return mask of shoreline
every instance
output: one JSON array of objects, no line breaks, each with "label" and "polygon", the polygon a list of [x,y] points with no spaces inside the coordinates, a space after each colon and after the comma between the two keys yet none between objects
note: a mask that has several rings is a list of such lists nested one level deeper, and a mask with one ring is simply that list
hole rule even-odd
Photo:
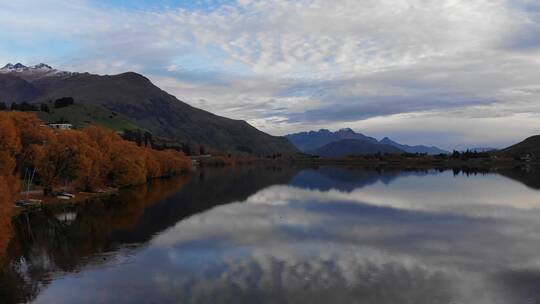
[{"label": "shoreline", "polygon": [[[92,200],[109,198],[118,195],[121,190],[129,189],[129,188],[151,183],[153,180],[168,179],[182,175],[189,175],[191,172],[176,175],[157,177],[149,180],[145,183],[138,185],[133,185],[125,187],[113,188],[115,187],[108,187],[102,192],[97,192],[75,191],[71,189],[66,190],[65,188],[62,190],[75,194],[75,197],[71,199],[61,199],[56,196],[45,196],[40,190],[33,190],[34,194],[31,194],[27,197],[24,191],[19,193],[16,197],[15,202],[26,199],[32,199],[42,201],[36,206],[21,207],[13,206],[12,219],[26,212],[30,212],[34,210],[38,210],[44,207],[53,207],[82,204],[90,202]],[[39,195],[34,193],[39,191]]]},{"label": "shoreline", "polygon": [[28,198],[29,199],[34,199],[42,201],[38,206],[20,207],[14,207],[12,214],[12,219],[24,213],[39,209],[43,207],[53,207],[66,205],[70,205],[83,204],[88,202],[94,199],[99,199],[108,198],[117,195],[120,190],[119,188],[111,188],[104,192],[95,193],[80,191],[82,192],[74,192],[75,196],[73,199],[66,200],[64,199],[60,199],[55,196],[44,196],[43,194],[37,195],[29,195],[27,198],[24,193],[20,193],[17,197],[16,201]]},{"label": "shoreline", "polygon": [[[213,162],[208,162],[195,167],[190,173],[184,173],[183,175],[189,175],[193,172],[206,168],[214,168],[239,167],[263,165],[290,165],[305,168],[324,166],[336,166],[363,169],[369,169],[374,170],[381,169],[404,170],[446,170],[467,168],[473,170],[487,170],[495,172],[500,169],[510,169],[520,167],[540,167],[540,162],[528,162],[512,160],[502,160],[480,159],[471,160],[431,159],[383,159],[347,158],[291,158],[287,159],[250,159],[247,161],[241,161],[233,163]],[[12,219],[24,213],[43,207],[53,207],[86,203],[94,199],[101,199],[115,196],[122,190],[128,189],[133,186],[128,187],[118,188],[109,187],[104,192],[94,193],[82,191],[74,191],[70,189],[76,196],[72,199],[66,200],[57,198],[56,196],[45,196],[41,193],[36,196],[34,189],[34,194],[29,194],[28,199],[34,199],[41,200],[40,206],[20,207],[13,207]],[[174,176],[165,176],[152,179],[146,183],[150,183],[155,180],[172,178]],[[26,194],[22,191],[17,197],[16,201],[21,200],[26,198]]]},{"label": "shoreline", "polygon": [[369,167],[385,167],[408,168],[458,168],[462,167],[475,168],[508,168],[528,166],[536,167],[540,167],[540,161],[520,161],[507,158],[501,159],[489,159],[485,158],[473,159],[438,159],[433,157],[405,158],[382,157],[382,158],[343,157],[341,158],[298,158],[291,161],[295,164],[316,165],[330,165],[349,166],[371,168]]}]

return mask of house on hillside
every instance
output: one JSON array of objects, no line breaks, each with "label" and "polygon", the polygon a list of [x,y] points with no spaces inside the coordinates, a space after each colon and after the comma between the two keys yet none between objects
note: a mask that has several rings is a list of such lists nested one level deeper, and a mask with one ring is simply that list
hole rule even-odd
[{"label": "house on hillside", "polygon": [[69,130],[73,129],[73,128],[72,124],[66,123],[52,123],[47,125],[49,126],[49,127],[54,129],[65,130]]}]

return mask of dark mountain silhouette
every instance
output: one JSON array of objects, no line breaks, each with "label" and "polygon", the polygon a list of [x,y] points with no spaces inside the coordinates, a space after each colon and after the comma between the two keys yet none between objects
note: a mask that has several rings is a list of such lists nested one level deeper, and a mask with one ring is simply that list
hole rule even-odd
[{"label": "dark mountain silhouette", "polygon": [[315,150],[328,144],[334,142],[344,139],[353,139],[362,140],[374,143],[378,141],[374,138],[363,135],[363,134],[354,132],[351,128],[344,128],[346,129],[341,129],[335,132],[332,132],[326,129],[321,129],[318,131],[314,131],[304,132],[286,135],[286,138],[296,146],[300,150],[306,152]]},{"label": "dark mountain silhouette", "polygon": [[85,73],[73,73],[58,71],[46,65],[39,65],[30,68],[23,66],[8,65],[0,70],[0,75],[9,80],[0,83],[0,92],[10,92],[0,98],[9,102],[29,101],[39,103],[67,96],[73,97],[77,103],[95,107],[100,107],[113,112],[121,114],[140,128],[148,130],[157,136],[181,143],[200,145],[222,151],[226,151],[265,155],[276,154],[291,154],[298,152],[293,145],[283,137],[275,137],[258,130],[242,120],[228,119],[188,105],[154,85],[150,80],[139,74],[132,72],[109,76],[104,76]]},{"label": "dark mountain silhouette", "polygon": [[398,148],[406,152],[411,153],[423,153],[431,155],[444,154],[446,154],[450,152],[446,151],[434,146],[430,146],[418,145],[412,146],[400,144],[396,142],[393,141],[387,137],[386,137],[379,141],[379,143],[390,145]]},{"label": "dark mountain silhouette", "polygon": [[6,104],[10,104],[14,102],[20,102],[32,100],[38,97],[40,94],[39,90],[31,84],[24,80],[16,76],[8,74],[0,74],[0,102],[5,102]]},{"label": "dark mountain silhouette", "polygon": [[497,151],[496,154],[509,156],[516,157],[523,157],[528,155],[532,158],[536,159],[540,158],[540,135],[536,135],[528,138],[521,142],[501,150]]},{"label": "dark mountain silhouette", "polygon": [[381,153],[400,154],[404,152],[404,151],[398,148],[388,145],[370,141],[370,140],[345,139],[336,141],[323,146],[315,150],[308,152],[312,154],[325,157],[342,157],[352,155],[361,155]]},{"label": "dark mountain silhouette", "polygon": [[304,132],[286,135],[287,139],[293,143],[298,149],[304,152],[308,152],[316,150],[330,143],[346,139],[353,139],[365,141],[376,144],[390,145],[408,153],[424,153],[433,155],[440,154],[446,154],[450,152],[435,147],[431,147],[420,145],[412,146],[400,144],[391,140],[390,138],[386,137],[379,141],[376,139],[354,131],[348,127],[334,132],[324,129],[317,131]]}]

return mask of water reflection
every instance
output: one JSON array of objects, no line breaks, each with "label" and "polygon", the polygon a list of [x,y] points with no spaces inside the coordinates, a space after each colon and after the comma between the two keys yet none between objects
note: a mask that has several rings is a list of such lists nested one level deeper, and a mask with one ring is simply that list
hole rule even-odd
[{"label": "water reflection", "polygon": [[10,298],[14,301],[31,300],[41,303],[298,303],[540,303],[540,192],[534,189],[537,173],[511,170],[498,170],[500,174],[491,172],[449,171],[355,170],[330,167],[310,170],[245,168],[203,172],[188,179],[174,180],[124,192],[116,201],[85,206],[74,210],[57,210],[28,216],[27,222],[16,222],[16,236],[9,249],[14,261],[1,282],[3,292],[18,284],[25,294]]},{"label": "water reflection", "polygon": [[[286,183],[293,174],[294,170],[285,170],[274,168],[246,168],[240,169],[209,170],[195,175],[157,181],[149,185],[123,190],[115,199],[97,200],[79,206],[51,208],[18,217],[13,224],[15,236],[11,240],[7,249],[8,253],[3,256],[4,263],[0,269],[0,303],[16,303],[32,301],[42,289],[59,277],[71,272],[77,273],[97,268],[105,268],[123,261],[122,257],[136,254],[153,236],[160,233],[182,219],[217,205],[247,198],[251,194],[274,183]],[[52,303],[60,303],[56,299]]]}]

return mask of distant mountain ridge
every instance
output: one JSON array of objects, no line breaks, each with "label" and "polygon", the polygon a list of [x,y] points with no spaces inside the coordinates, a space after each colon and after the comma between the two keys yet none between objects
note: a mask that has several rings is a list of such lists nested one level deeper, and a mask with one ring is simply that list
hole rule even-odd
[{"label": "distant mountain ridge", "polygon": [[98,75],[86,73],[74,73],[57,70],[46,64],[40,64],[30,67],[18,63],[7,65],[0,69],[0,101],[9,104],[17,102],[45,103],[49,101],[68,96],[73,97],[76,103],[104,112],[109,111],[110,115],[119,114],[141,129],[147,130],[157,136],[179,143],[210,148],[224,152],[236,152],[262,156],[280,154],[286,155],[299,152],[289,141],[282,137],[272,136],[255,128],[244,121],[225,118],[191,106],[155,86],[148,78],[133,72],[128,72],[116,75]]},{"label": "distant mountain ridge", "polygon": [[[354,145],[350,142],[341,142],[347,144],[348,149],[353,146],[357,147],[361,153],[356,154],[367,154],[361,151],[367,151],[373,148],[379,147],[381,150],[380,152],[384,153],[390,150],[385,146],[390,146],[396,148],[401,152],[414,153],[424,153],[433,155],[440,154],[446,154],[450,152],[431,146],[432,147],[420,145],[412,146],[400,144],[391,140],[390,138],[386,137],[379,141],[372,137],[356,132],[349,128],[344,128],[335,132],[325,129],[321,129],[318,131],[314,131],[295,133],[284,136],[295,145],[300,150],[307,153],[312,153],[329,149],[329,147],[319,150],[325,146],[332,143],[339,142],[345,139],[350,140],[360,140],[366,147],[362,148],[358,145]],[[331,150],[337,149],[336,145],[331,145]],[[398,150],[393,150],[388,153],[394,153]]]},{"label": "distant mountain ridge", "polygon": [[370,142],[377,143],[378,141],[374,138],[363,135],[363,134],[354,132],[351,128],[345,128],[339,130],[335,132],[325,129],[321,129],[318,131],[301,132],[299,133],[291,134],[284,136],[290,141],[300,150],[305,152],[314,150],[319,148],[325,145],[339,140],[346,139],[354,139],[370,141]]},{"label": "distant mountain ridge", "polygon": [[431,155],[446,154],[450,152],[446,151],[434,146],[430,146],[418,145],[413,146],[400,144],[396,142],[393,141],[387,137],[385,137],[379,142],[381,143],[390,145],[398,148],[408,153],[423,153]]},{"label": "distant mountain ridge", "polygon": [[348,139],[343,139],[338,141],[332,142],[316,149],[308,152],[308,153],[324,157],[342,157],[356,155],[362,155],[382,153],[397,154],[405,153],[405,151],[393,146],[376,142],[370,140]]}]

